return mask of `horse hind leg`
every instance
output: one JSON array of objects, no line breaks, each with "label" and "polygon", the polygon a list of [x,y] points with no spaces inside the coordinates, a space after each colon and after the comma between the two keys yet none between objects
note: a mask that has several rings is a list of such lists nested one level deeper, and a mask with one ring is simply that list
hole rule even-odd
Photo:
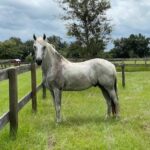
[{"label": "horse hind leg", "polygon": [[116,117],[120,116],[119,115],[119,108],[118,97],[116,92],[115,89],[111,89],[113,90],[108,90],[109,95],[111,99],[111,100],[112,114]]},{"label": "horse hind leg", "polygon": [[107,89],[102,86],[98,86],[101,88],[103,95],[106,100],[107,104],[107,116],[105,117],[107,117],[111,116],[111,112],[113,115],[114,116],[118,117],[119,113],[119,108],[118,97],[117,92],[114,88],[110,90],[111,89]]},{"label": "horse hind leg", "polygon": [[112,109],[111,104],[111,100],[109,94],[105,89],[101,87],[102,93],[106,101],[107,105],[107,111],[106,118],[110,117],[111,115]]}]

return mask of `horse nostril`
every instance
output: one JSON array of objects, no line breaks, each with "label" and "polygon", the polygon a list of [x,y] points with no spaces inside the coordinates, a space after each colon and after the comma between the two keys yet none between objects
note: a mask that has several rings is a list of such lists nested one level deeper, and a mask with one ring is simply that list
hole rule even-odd
[{"label": "horse nostril", "polygon": [[37,59],[36,62],[38,65],[41,65],[42,61],[41,59]]}]

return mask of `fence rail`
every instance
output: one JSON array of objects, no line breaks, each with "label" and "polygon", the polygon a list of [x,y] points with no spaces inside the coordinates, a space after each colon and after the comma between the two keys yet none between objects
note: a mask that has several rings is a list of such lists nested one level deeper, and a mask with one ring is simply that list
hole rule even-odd
[{"label": "fence rail", "polygon": [[[16,71],[17,71],[17,74],[20,74],[25,72],[30,71],[31,67],[31,65],[28,64],[24,65],[15,67]],[[13,67],[11,67],[9,68],[0,70],[0,81],[4,80],[9,79],[8,74],[8,70],[12,69],[10,68],[15,68]]]},{"label": "fence rail", "polygon": [[8,112],[4,114],[2,114],[4,115],[0,117],[0,129],[2,129],[9,121],[9,112]]},{"label": "fence rail", "polygon": [[[133,61],[134,63],[135,65],[137,61],[141,61],[145,62],[146,61],[150,61],[150,58],[103,58],[105,59],[112,62],[123,62],[130,61],[128,62]],[[80,61],[78,62],[83,61],[88,60],[85,58],[68,58],[69,60],[77,62],[75,61]]]},{"label": "fence rail", "polygon": [[145,60],[150,61],[150,58],[148,57],[144,57],[146,58],[111,58],[107,60],[112,61],[136,61],[134,60],[139,61],[144,61]]},{"label": "fence rail", "polygon": [[[44,90],[43,97],[47,96],[46,95],[46,91],[45,88],[42,83],[38,86],[36,86],[36,65],[34,64],[30,64],[32,65],[25,65],[17,67],[12,67],[8,69],[6,69],[0,70],[0,81],[4,80],[9,79],[9,111],[4,114],[0,118],[0,129],[2,129],[9,121],[10,123],[10,135],[14,137],[16,137],[17,132],[18,128],[18,112],[28,103],[31,98],[32,100],[32,109],[35,113],[37,110],[37,98],[36,94],[43,86],[43,92]],[[28,72],[26,71],[31,71],[31,83],[32,91],[30,92],[26,95],[18,102],[18,98],[17,75],[23,73]]]}]

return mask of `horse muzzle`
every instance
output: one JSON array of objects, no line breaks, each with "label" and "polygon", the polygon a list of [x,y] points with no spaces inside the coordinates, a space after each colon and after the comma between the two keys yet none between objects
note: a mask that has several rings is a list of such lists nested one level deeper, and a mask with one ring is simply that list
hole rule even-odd
[{"label": "horse muzzle", "polygon": [[41,65],[42,64],[42,60],[41,59],[37,59],[36,61],[37,65]]}]

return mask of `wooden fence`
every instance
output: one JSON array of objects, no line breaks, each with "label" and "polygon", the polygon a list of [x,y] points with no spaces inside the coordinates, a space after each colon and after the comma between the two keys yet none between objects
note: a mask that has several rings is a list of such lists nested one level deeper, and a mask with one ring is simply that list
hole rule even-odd
[{"label": "wooden fence", "polygon": [[[0,129],[2,129],[9,121],[10,125],[10,135],[14,137],[16,137],[18,126],[18,112],[28,103],[31,98],[32,100],[32,108],[33,112],[36,112],[37,110],[37,98],[36,94],[43,86],[43,98],[47,97],[46,96],[46,90],[42,83],[38,86],[36,86],[36,65],[34,64],[30,64],[32,65],[25,65],[17,67],[15,67],[7,69],[0,70],[0,81],[7,79],[9,80],[9,111],[4,114],[4,115],[0,117]],[[18,102],[18,94],[17,79],[17,75],[28,71],[31,71],[31,90],[33,90],[26,95]]]},{"label": "wooden fence", "polygon": [[[135,64],[136,65],[138,61],[138,65],[140,61],[141,64],[146,64],[144,65],[149,64],[150,64],[150,58],[114,58],[110,59],[106,59],[112,62],[113,63],[120,63],[131,64]],[[144,63],[141,63],[142,62]]]},{"label": "wooden fence", "polygon": [[3,69],[11,66],[11,60],[0,60],[0,68]]},{"label": "wooden fence", "polygon": [[[144,65],[149,64],[150,64],[150,58],[103,58],[115,64],[123,64],[121,63],[129,64],[135,64],[133,65],[138,64],[146,64]],[[83,58],[67,58],[70,60],[75,62],[79,62],[84,61],[89,59]]]},{"label": "wooden fence", "polygon": [[0,60],[0,69],[4,69],[12,66],[19,66],[22,62],[18,59],[10,59],[6,60]]},{"label": "wooden fence", "polygon": [[[134,64],[132,65],[139,64],[143,64],[147,65],[145,64],[150,64],[150,58],[109,58],[111,59],[104,58],[107,59],[109,61],[110,61],[115,64],[123,64],[121,63],[130,64]],[[0,68],[4,69],[5,68],[12,66],[13,66],[17,63],[15,63],[15,59],[1,60],[0,58]],[[73,61],[78,62],[83,61],[88,59],[82,58],[68,58],[68,59]],[[25,62],[21,62],[21,64],[23,63]]]}]

